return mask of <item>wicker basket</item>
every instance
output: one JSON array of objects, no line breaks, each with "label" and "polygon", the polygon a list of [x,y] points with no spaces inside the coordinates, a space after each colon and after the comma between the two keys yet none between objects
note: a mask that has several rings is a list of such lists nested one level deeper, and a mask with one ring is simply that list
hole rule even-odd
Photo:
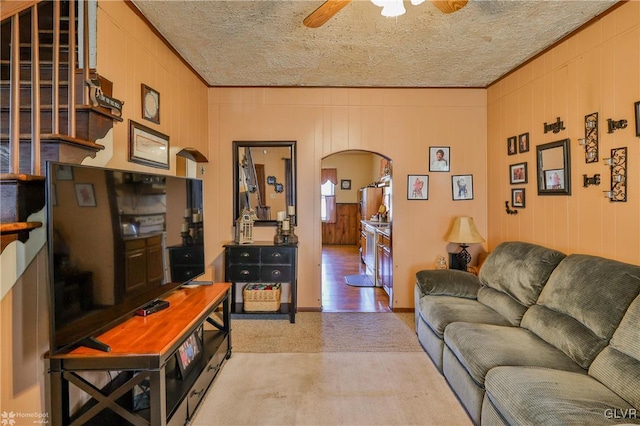
[{"label": "wicker basket", "polygon": [[281,289],[281,284],[279,283],[268,284],[262,283],[260,284],[257,283],[253,284],[247,284],[243,290],[244,310],[247,312],[274,312],[279,311],[280,307]]}]

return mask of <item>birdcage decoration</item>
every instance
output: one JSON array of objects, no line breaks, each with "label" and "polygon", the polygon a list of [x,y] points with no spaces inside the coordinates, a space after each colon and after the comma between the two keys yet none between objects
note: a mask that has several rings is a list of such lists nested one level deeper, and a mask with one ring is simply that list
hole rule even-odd
[{"label": "birdcage decoration", "polygon": [[244,244],[253,243],[253,230],[254,226],[255,216],[250,210],[244,209],[241,213],[239,217],[236,221],[235,236],[235,242],[240,244]]}]

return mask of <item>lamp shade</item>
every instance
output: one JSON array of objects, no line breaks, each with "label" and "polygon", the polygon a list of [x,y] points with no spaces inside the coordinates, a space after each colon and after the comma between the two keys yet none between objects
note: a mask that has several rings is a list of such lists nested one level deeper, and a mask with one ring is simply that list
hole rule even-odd
[{"label": "lamp shade", "polygon": [[463,216],[455,218],[451,229],[446,238],[447,241],[453,243],[465,244],[472,243],[480,243],[485,241],[478,231],[475,225],[472,217]]}]

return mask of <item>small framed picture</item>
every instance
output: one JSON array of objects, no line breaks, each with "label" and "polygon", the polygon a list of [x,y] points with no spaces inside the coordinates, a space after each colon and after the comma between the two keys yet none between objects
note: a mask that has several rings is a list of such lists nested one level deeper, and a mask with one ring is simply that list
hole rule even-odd
[{"label": "small framed picture", "polygon": [[351,190],[351,180],[346,179],[342,179],[340,184],[340,188],[343,190]]},{"label": "small framed picture", "polygon": [[157,168],[169,169],[169,136],[163,134],[133,121],[129,119],[129,161]]},{"label": "small framed picture", "polygon": [[56,179],[59,180],[67,180],[65,181],[73,180],[73,170],[71,166],[65,165],[57,165],[55,168]]},{"label": "small framed picture", "polygon": [[454,201],[463,200],[473,200],[473,175],[452,175],[452,198]]},{"label": "small framed picture", "polygon": [[96,201],[93,184],[87,183],[82,183],[78,184],[75,184],[76,195],[78,206],[83,207],[96,207],[97,204]]},{"label": "small framed picture", "polygon": [[507,151],[508,155],[513,155],[517,154],[517,138],[516,136],[512,136],[507,139]]},{"label": "small framed picture", "polygon": [[437,147],[430,147],[430,152],[429,160],[430,162],[429,171],[436,172],[450,172],[450,147],[435,146]]},{"label": "small framed picture", "polygon": [[521,134],[518,137],[518,149],[520,153],[528,152],[529,150],[529,132]]},{"label": "small framed picture", "polygon": [[191,370],[198,359],[202,357],[203,347],[202,349],[201,333],[201,329],[199,329],[192,333],[180,346],[176,354],[177,358],[177,362],[181,376],[184,379]]},{"label": "small framed picture", "polygon": [[527,183],[528,179],[527,175],[527,162],[522,162],[524,163],[519,163],[510,165],[510,183],[513,184]]},{"label": "small framed picture", "polygon": [[640,101],[639,101],[634,104],[635,112],[635,118],[636,132],[636,136],[640,138]]},{"label": "small framed picture", "polygon": [[515,208],[524,208],[525,206],[525,190],[524,188],[521,188],[517,189],[513,189],[511,190],[512,196],[512,206]]},{"label": "small framed picture", "polygon": [[565,189],[565,184],[564,175],[565,177],[564,169],[554,169],[550,170],[544,170],[545,185],[545,189],[550,190],[561,190]]},{"label": "small framed picture", "polygon": [[429,182],[429,175],[408,175],[408,183],[407,200],[428,200]]},{"label": "small framed picture", "polygon": [[160,94],[155,90],[144,84],[141,84],[141,94],[142,98],[141,102],[142,106],[142,117],[147,120],[160,125]]}]

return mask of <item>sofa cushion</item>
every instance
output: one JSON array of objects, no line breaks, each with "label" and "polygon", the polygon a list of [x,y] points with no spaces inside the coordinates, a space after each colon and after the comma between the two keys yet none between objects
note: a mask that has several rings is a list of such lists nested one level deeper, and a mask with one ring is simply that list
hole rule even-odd
[{"label": "sofa cushion", "polygon": [[628,307],[640,291],[640,266],[632,265],[600,257],[585,255],[570,255],[561,262],[553,272],[541,293],[536,304],[525,313],[521,325],[549,343],[558,348],[584,368],[587,369],[596,356],[608,343]]},{"label": "sofa cushion", "polygon": [[[503,366],[495,368],[488,372],[485,383],[485,396],[507,424],[556,425],[596,425],[630,423],[640,423],[637,410],[601,383],[587,375],[537,367],[523,367]],[[485,410],[483,409],[481,424],[485,424]],[[492,420],[487,418],[487,424]],[[486,415],[491,415],[489,410]]]},{"label": "sofa cushion", "polygon": [[443,296],[426,296],[419,300],[419,313],[429,327],[442,339],[445,328],[449,323],[459,321],[510,326],[509,321],[492,309],[482,304],[475,300],[457,297]]},{"label": "sofa cushion", "polygon": [[[479,274],[479,279],[483,285],[495,290],[495,292],[486,291],[478,294],[478,300],[494,309],[509,319],[512,325],[519,325],[524,311],[528,307],[535,303],[550,274],[566,255],[561,252],[533,244],[522,242],[504,242],[497,246],[487,258]],[[498,300],[496,291],[509,296]]]},{"label": "sofa cushion", "polygon": [[454,296],[475,299],[478,291],[481,285],[479,279],[474,275],[458,270],[445,269],[443,270],[424,270],[416,272],[416,285],[420,291],[420,295],[439,295]]},{"label": "sofa cushion", "polygon": [[589,370],[589,374],[614,391],[637,409],[640,417],[640,295],[634,301],[627,311],[620,324],[616,330],[608,346],[596,357]]},{"label": "sofa cushion", "polygon": [[473,379],[480,387],[484,386],[485,377],[488,371],[494,367],[507,365],[528,366],[538,366],[582,373],[586,375],[586,371],[581,368],[561,351],[538,337],[529,331],[519,327],[509,327],[486,324],[477,324],[456,322],[448,325],[444,333],[445,344]]}]

